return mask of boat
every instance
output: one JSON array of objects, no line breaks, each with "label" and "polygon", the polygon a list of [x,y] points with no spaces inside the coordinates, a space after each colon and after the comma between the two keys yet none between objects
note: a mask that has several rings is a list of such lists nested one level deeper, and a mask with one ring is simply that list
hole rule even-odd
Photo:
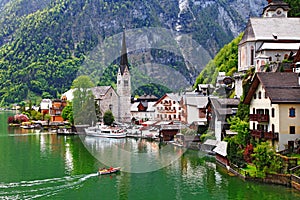
[{"label": "boat", "polygon": [[76,134],[76,130],[73,130],[75,129],[71,127],[69,128],[58,128],[56,131],[57,134],[60,135],[75,135]]},{"label": "boat", "polygon": [[100,169],[98,171],[98,175],[103,175],[115,173],[119,172],[121,168],[119,167],[114,167],[116,168],[111,167],[110,168],[106,168]]},{"label": "boat", "polygon": [[126,136],[126,132],[124,130],[117,127],[112,127],[100,125],[96,126],[94,126],[86,128],[85,129],[85,133],[90,136],[100,137],[111,138],[125,138]]}]

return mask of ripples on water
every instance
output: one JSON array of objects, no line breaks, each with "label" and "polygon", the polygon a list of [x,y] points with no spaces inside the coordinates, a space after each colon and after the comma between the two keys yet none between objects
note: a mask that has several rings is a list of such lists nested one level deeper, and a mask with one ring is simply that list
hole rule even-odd
[{"label": "ripples on water", "polygon": [[31,199],[43,197],[50,197],[55,195],[63,191],[77,188],[81,187],[82,183],[88,179],[92,177],[98,176],[97,172],[92,174],[82,175],[71,176],[67,176],[60,178],[54,178],[41,180],[25,181],[10,183],[0,183],[0,199]]}]

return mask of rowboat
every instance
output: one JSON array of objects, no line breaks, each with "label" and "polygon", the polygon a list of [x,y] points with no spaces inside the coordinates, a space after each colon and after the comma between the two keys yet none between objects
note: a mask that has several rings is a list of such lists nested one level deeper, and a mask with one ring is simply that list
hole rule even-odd
[{"label": "rowboat", "polygon": [[98,175],[102,175],[116,173],[120,171],[120,167],[116,167],[116,168],[111,167],[109,168],[99,169],[98,171]]}]

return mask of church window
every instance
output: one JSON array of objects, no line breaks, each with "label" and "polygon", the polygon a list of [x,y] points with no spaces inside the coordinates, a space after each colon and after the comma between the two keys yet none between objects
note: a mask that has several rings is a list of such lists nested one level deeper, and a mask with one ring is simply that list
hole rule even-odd
[{"label": "church window", "polygon": [[254,65],[254,49],[255,48],[251,47],[251,61],[250,65]]},{"label": "church window", "polygon": [[295,108],[290,108],[289,111],[289,117],[296,117],[295,112]]},{"label": "church window", "polygon": [[259,91],[258,96],[259,99],[261,99],[262,93],[261,95],[261,91]]},{"label": "church window", "polygon": [[128,86],[129,84],[128,85],[128,80],[124,80],[124,86]]},{"label": "church window", "polygon": [[275,110],[276,109],[272,108],[271,113],[271,114],[274,119],[275,115]]},{"label": "church window", "polygon": [[252,98],[256,99],[257,97],[256,93],[254,93],[254,97]]}]

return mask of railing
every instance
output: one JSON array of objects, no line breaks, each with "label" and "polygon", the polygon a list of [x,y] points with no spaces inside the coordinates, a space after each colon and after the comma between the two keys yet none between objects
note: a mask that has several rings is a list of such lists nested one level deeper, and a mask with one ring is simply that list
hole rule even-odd
[{"label": "railing", "polygon": [[266,132],[259,130],[251,130],[251,136],[258,138],[263,138],[272,140],[274,139],[278,139],[278,133],[275,133],[271,131],[267,132]]},{"label": "railing", "polygon": [[176,110],[172,110],[174,109],[170,110],[156,110],[160,113],[176,113]]},{"label": "railing", "polygon": [[251,136],[255,137],[256,138],[263,138],[263,136],[262,131],[258,130],[251,130]]},{"label": "railing", "polygon": [[249,115],[250,121],[252,121],[265,122],[269,122],[269,115],[263,114],[251,114]]}]

